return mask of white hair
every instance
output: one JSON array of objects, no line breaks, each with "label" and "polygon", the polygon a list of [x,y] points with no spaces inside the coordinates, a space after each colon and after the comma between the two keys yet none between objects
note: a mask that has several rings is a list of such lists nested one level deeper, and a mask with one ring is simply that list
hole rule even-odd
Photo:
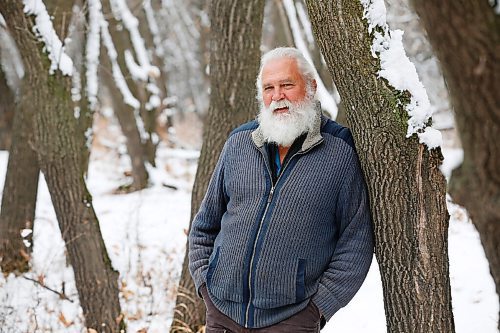
[{"label": "white hair", "polygon": [[265,65],[271,60],[286,58],[295,59],[296,61],[299,72],[302,76],[306,82],[306,85],[310,86],[315,78],[315,71],[313,66],[307,61],[302,52],[295,48],[291,47],[279,47],[269,51],[262,55],[260,65],[259,73],[256,80],[257,98],[260,102],[262,99],[262,72]]}]

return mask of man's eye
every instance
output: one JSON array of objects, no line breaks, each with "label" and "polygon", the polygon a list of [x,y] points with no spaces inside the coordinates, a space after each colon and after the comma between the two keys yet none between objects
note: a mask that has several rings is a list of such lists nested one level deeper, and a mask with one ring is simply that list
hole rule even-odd
[{"label": "man's eye", "polygon": [[269,91],[272,90],[272,87],[265,87],[264,89],[265,91]]},{"label": "man's eye", "polygon": [[284,84],[284,87],[289,88],[295,86],[291,83],[286,83],[288,84]]}]

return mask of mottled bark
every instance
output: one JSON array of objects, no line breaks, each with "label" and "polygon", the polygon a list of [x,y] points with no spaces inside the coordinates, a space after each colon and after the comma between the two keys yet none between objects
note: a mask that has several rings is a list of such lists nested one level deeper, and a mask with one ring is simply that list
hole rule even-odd
[{"label": "mottled bark", "polygon": [[500,95],[498,91],[500,84],[500,16],[495,14],[487,1],[465,1],[437,2],[425,0],[413,0],[415,8],[426,29],[433,48],[439,59],[447,83],[464,152],[464,160],[461,166],[453,172],[449,191],[456,202],[466,207],[479,233],[490,266],[490,270],[495,282],[497,293],[500,294],[500,146],[497,141],[500,130]]},{"label": "mottled bark", "polygon": [[388,332],[454,332],[447,249],[448,216],[446,205],[446,187],[445,180],[439,169],[442,158],[440,149],[429,150],[419,143],[415,135],[406,139],[407,115],[404,106],[408,101],[376,75],[380,68],[379,61],[372,57],[370,49],[372,38],[368,33],[367,21],[363,17],[363,9],[360,2],[345,0],[324,1],[306,1],[316,38],[339,91],[347,112],[347,120],[352,130],[369,190],[376,241],[375,250],[381,273]]},{"label": "mottled bark", "polygon": [[[214,0],[211,5],[210,12],[212,37],[211,42],[211,56],[210,63],[211,85],[210,105],[204,128],[203,144],[198,165],[197,173],[192,195],[191,217],[193,218],[198,210],[220,153],[227,137],[231,130],[252,118],[256,115],[257,107],[255,97],[255,79],[257,75],[259,64],[264,2],[263,0],[238,0],[232,1]],[[186,251],[176,304],[174,319],[170,332],[196,332],[205,324],[205,309],[203,301],[197,296],[194,285],[188,270],[188,259]]]},{"label": "mottled bark", "polygon": [[33,34],[33,17],[26,17],[23,12],[23,3],[13,0],[5,0],[0,3],[0,11],[6,21],[19,48],[25,67],[25,76],[21,92],[31,92],[30,101],[33,111],[33,146],[37,153],[39,165],[45,177],[68,254],[69,260],[74,270],[76,284],[85,320],[85,325],[100,332],[118,332],[121,325],[120,308],[118,298],[118,274],[112,269],[100,231],[99,224],[92,206],[91,197],[86,188],[83,178],[83,171],[81,167],[81,156],[76,138],[76,121],[73,114],[70,92],[71,82],[69,77],[65,77],[59,72],[53,75],[48,75],[49,65],[47,56],[42,53],[42,44],[38,42]]}]

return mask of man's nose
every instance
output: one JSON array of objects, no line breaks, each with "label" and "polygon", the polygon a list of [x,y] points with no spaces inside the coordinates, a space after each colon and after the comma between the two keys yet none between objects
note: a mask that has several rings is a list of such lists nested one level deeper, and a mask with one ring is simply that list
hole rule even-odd
[{"label": "man's nose", "polygon": [[274,87],[272,99],[274,101],[278,101],[284,98],[284,95],[282,90],[281,87],[276,87],[275,89]]}]

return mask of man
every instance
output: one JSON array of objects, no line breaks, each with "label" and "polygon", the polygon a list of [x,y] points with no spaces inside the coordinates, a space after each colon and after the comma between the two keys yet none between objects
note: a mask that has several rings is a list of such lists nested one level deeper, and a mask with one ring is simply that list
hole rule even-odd
[{"label": "man", "polygon": [[313,69],[300,52],[293,48],[278,48],[264,54],[256,83],[260,108],[258,119],[239,127],[231,133],[223,149],[200,209],[193,222],[189,237],[189,267],[197,290],[207,305],[206,332],[317,332],[334,313],[349,302],[362,284],[371,263],[373,250],[373,235],[366,187],[350,131],[321,115],[319,104],[315,99],[316,83]]}]

